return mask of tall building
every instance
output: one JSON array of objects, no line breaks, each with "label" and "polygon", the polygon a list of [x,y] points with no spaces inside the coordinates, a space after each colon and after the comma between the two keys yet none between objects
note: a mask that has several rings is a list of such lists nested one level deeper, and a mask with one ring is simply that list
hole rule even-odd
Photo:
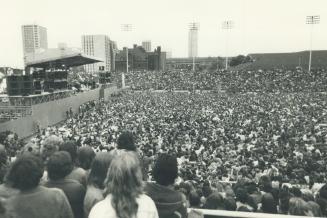
[{"label": "tall building", "polygon": [[113,54],[113,47],[115,46],[115,42],[111,41],[108,36],[104,35],[83,35],[82,38],[82,50],[84,54],[92,56],[99,58],[103,60],[103,62],[101,62],[93,64],[85,65],[85,71],[91,73],[97,72],[100,71],[113,71],[114,69],[114,61],[112,56]]},{"label": "tall building", "polygon": [[147,52],[151,52],[151,41],[147,40],[149,41],[142,41],[142,46],[145,50]]},{"label": "tall building", "polygon": [[47,29],[44,27],[37,25],[23,25],[22,28],[23,49],[24,58],[24,62],[26,62],[26,57],[35,53],[41,50],[45,50],[48,48],[47,33]]},{"label": "tall building", "polygon": [[191,23],[189,26],[188,46],[188,57],[190,58],[197,57],[198,53],[198,30],[199,28],[197,23]]}]

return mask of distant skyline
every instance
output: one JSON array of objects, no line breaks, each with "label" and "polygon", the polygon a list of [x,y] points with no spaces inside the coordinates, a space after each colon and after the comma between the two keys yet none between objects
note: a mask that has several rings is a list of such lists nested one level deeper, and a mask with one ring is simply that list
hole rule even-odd
[{"label": "distant skyline", "polygon": [[[61,42],[66,43],[70,47],[76,47],[81,48],[81,36],[87,34],[107,34],[111,40],[116,41],[119,49],[127,45],[131,48],[134,43],[140,45],[143,40],[151,40],[153,48],[160,45],[164,51],[171,51],[174,57],[188,57],[188,24],[196,21],[201,27],[198,34],[198,56],[224,56],[226,51],[225,46],[225,33],[220,26],[224,20],[233,20],[234,27],[229,34],[229,42],[228,55],[255,53],[291,52],[308,50],[310,43],[310,26],[305,24],[306,16],[311,15],[320,15],[320,24],[314,26],[313,50],[327,50],[327,0],[321,0],[198,0],[91,0],[58,0],[54,1],[46,0],[11,0],[0,2],[0,25],[1,30],[0,39],[0,66],[23,67],[23,51],[21,25],[36,24],[46,27],[48,31],[48,48],[55,48]],[[133,30],[128,32],[121,31],[121,24],[133,24]]]}]

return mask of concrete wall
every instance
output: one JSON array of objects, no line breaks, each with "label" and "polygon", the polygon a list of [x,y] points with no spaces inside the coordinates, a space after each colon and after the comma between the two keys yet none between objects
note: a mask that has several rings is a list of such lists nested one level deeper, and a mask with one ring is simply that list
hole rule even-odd
[{"label": "concrete wall", "polygon": [[[0,132],[8,130],[17,133],[20,138],[23,138],[32,135],[36,130],[37,125],[40,125],[41,129],[58,123],[66,119],[66,111],[72,108],[73,112],[77,112],[80,105],[89,101],[95,100],[99,100],[100,92],[100,88],[86,92],[77,94],[68,98],[61,99],[56,101],[46,102],[41,104],[33,105],[32,108],[33,113],[29,116],[24,117],[19,119],[13,120],[0,124]],[[111,86],[103,90],[105,100],[108,100],[111,94],[118,91],[116,86]]]}]

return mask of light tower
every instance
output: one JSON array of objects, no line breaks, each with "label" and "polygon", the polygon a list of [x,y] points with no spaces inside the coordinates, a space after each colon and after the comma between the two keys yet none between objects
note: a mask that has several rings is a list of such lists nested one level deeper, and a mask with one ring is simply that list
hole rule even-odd
[{"label": "light tower", "polygon": [[228,67],[228,42],[229,34],[230,30],[234,27],[234,22],[231,20],[226,20],[228,21],[224,21],[222,24],[222,29],[227,31],[226,36],[226,57],[225,61],[226,59],[225,68],[227,71]]},{"label": "light tower", "polygon": [[[132,24],[122,24],[121,26],[121,30],[125,32],[129,32],[132,31],[133,27]],[[126,49],[126,72],[127,74],[129,69],[128,56],[128,44],[127,42]],[[125,86],[125,76],[123,72],[122,73],[122,88],[126,87]]]},{"label": "light tower", "polygon": [[189,23],[189,57],[192,57],[193,59],[193,71],[195,71],[195,57],[197,57],[198,49],[198,37],[199,23],[192,22],[194,23]]},{"label": "light tower", "polygon": [[306,24],[307,24],[311,25],[310,40],[310,48],[309,57],[308,72],[312,71],[311,70],[312,54],[312,49],[313,33],[313,28],[314,24],[319,24],[320,20],[320,16],[319,15],[315,15],[313,16],[307,16],[306,19]]}]

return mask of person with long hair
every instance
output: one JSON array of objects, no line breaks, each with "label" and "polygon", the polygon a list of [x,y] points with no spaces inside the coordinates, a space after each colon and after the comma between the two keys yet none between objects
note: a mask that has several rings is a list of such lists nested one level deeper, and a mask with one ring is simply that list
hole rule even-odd
[{"label": "person with long hair", "polygon": [[152,199],[143,193],[143,188],[142,173],[139,158],[135,152],[125,151],[121,151],[115,156],[110,165],[105,183],[106,189],[106,198],[95,205],[90,212],[89,218],[158,218],[158,213],[155,205]]}]

